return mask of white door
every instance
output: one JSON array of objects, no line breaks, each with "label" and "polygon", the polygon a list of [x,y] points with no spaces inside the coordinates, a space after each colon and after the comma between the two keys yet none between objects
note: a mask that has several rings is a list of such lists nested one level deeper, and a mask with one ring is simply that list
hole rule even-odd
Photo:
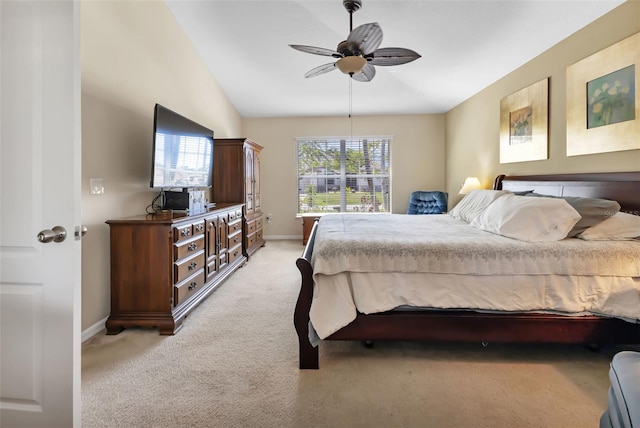
[{"label": "white door", "polygon": [[[53,1],[22,1],[0,0],[0,362],[0,427],[80,427],[80,284],[81,242],[74,237],[75,226],[80,225],[81,182],[80,155],[80,86],[79,5],[71,0]],[[37,237],[40,231],[55,227],[66,228],[67,236],[63,242],[40,243]]]}]

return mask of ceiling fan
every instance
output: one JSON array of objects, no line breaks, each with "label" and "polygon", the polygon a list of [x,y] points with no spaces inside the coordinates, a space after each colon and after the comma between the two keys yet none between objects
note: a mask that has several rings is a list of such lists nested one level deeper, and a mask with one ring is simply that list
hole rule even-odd
[{"label": "ceiling fan", "polygon": [[370,81],[375,77],[376,71],[374,66],[390,66],[404,64],[418,59],[422,56],[409,49],[393,47],[378,49],[383,37],[382,31],[378,23],[368,23],[353,29],[353,13],[362,7],[362,0],[343,0],[343,4],[350,17],[350,32],[347,40],[340,42],[335,50],[324,48],[302,45],[288,45],[295,49],[308,53],[336,58],[337,61],[321,65],[312,69],[305,74],[306,78],[317,76],[331,71],[337,68],[357,81],[366,82]]}]

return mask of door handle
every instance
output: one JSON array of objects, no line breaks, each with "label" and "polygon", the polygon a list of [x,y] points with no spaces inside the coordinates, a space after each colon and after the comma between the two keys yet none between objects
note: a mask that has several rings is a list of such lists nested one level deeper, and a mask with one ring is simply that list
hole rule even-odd
[{"label": "door handle", "polygon": [[75,240],[79,240],[86,235],[86,234],[88,230],[87,226],[83,225],[79,225],[81,226],[75,226]]},{"label": "door handle", "polygon": [[38,233],[37,238],[39,242],[44,243],[48,243],[52,241],[57,242],[61,242],[65,240],[67,235],[66,229],[61,226],[56,226],[52,229],[48,229],[44,230]]}]

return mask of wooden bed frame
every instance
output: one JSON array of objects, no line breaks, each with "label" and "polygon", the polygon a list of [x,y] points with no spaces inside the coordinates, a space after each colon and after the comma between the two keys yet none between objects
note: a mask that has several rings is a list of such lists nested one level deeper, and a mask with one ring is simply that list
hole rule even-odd
[{"label": "wooden bed frame", "polygon": [[[640,344],[640,324],[634,324],[617,319],[594,316],[572,317],[542,314],[492,314],[467,311],[390,311],[367,315],[359,313],[354,321],[323,340],[355,340],[362,341],[385,340],[413,340],[451,342],[542,343],[602,345],[607,344]],[[618,201],[625,212],[640,216],[640,172],[625,172],[621,173],[600,173],[520,176],[497,176],[493,188],[499,190],[503,189],[515,191],[530,190],[549,195],[577,196],[610,199]],[[311,260],[318,224],[316,221],[302,255],[296,263],[302,277],[301,288],[294,314],[294,325],[299,339],[299,369],[319,369],[318,347],[311,346],[308,338],[309,328],[309,314],[313,293],[313,270]]]}]

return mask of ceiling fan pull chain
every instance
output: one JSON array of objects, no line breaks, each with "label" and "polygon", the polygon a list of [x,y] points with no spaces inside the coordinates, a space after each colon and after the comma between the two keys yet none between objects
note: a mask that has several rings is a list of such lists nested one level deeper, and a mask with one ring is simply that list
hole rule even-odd
[{"label": "ceiling fan pull chain", "polygon": [[351,136],[353,135],[352,120],[352,81],[353,80],[349,79],[349,111],[348,115],[351,120],[350,119],[351,131]]}]

